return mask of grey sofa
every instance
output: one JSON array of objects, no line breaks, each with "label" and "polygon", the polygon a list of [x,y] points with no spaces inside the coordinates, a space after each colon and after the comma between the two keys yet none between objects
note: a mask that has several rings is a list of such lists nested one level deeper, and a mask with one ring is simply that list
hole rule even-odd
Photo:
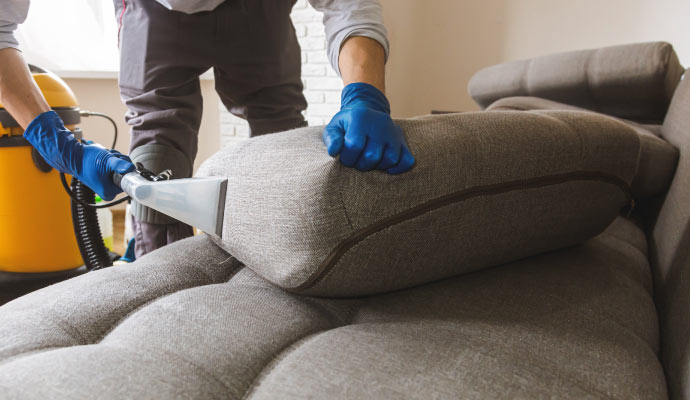
[{"label": "grey sofa", "polygon": [[[316,127],[249,140],[245,147],[222,151],[205,165],[201,174],[226,174],[231,178],[224,239],[201,235],[160,249],[127,266],[89,273],[27,295],[0,307],[0,398],[279,398],[655,398],[690,399],[690,84],[669,44],[650,43],[550,56],[487,68],[473,77],[469,92],[486,111],[401,122],[419,159],[414,173],[391,180],[382,174],[343,171],[336,161],[321,158]],[[513,179],[515,174],[537,173],[542,161],[557,168],[581,168],[580,161],[610,172],[631,193],[627,196],[580,173],[575,180],[484,193],[469,203],[445,201],[439,208],[429,208],[447,187],[460,193],[491,179]],[[340,209],[326,202],[334,194],[314,190],[335,181],[360,187],[387,187],[385,202],[343,197],[346,225],[364,227],[355,244],[338,222]],[[268,149],[289,146],[295,139],[303,151],[304,170],[299,174],[269,166],[281,180],[250,163]],[[411,216],[399,232],[386,212],[397,207]],[[377,257],[395,243],[405,244],[388,257]],[[494,195],[515,195],[520,201],[492,201]],[[434,170],[445,177],[425,185]],[[536,149],[528,153],[513,151],[518,145]],[[466,136],[475,141],[471,148],[462,148]],[[331,264],[333,247],[344,249]],[[400,190],[424,187],[406,197]],[[463,164],[457,154],[475,158]],[[487,215],[478,221],[460,216]],[[537,140],[553,136],[548,145]]]}]

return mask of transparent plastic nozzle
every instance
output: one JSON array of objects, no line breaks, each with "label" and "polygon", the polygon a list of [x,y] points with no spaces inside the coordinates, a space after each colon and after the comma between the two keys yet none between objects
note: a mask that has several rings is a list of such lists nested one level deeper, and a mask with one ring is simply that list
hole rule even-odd
[{"label": "transparent plastic nozzle", "polygon": [[227,178],[193,178],[157,181],[148,180],[136,172],[125,174],[119,183],[124,192],[140,203],[187,224],[195,227],[205,232],[222,237],[222,232],[227,184]]}]

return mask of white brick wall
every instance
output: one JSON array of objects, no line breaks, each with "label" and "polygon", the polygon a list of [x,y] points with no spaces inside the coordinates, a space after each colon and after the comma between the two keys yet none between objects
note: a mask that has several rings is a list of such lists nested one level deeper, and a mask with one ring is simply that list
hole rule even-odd
[{"label": "white brick wall", "polygon": [[[302,51],[302,78],[305,88],[304,93],[309,106],[304,115],[310,125],[323,125],[328,123],[330,119],[340,108],[340,93],[343,87],[342,81],[332,69],[326,56],[326,43],[324,29],[322,22],[322,14],[313,9],[306,0],[298,0],[294,7],[291,15]],[[221,135],[221,145],[223,146],[248,138],[248,126],[246,121],[232,115],[221,104],[221,119],[220,123]]]}]

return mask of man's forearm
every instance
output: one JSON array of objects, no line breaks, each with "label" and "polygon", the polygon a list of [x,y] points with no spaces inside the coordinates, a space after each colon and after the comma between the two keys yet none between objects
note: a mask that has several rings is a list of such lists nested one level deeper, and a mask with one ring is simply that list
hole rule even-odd
[{"label": "man's forearm", "polygon": [[385,93],[385,53],[383,47],[375,40],[366,37],[354,36],[347,39],[342,46],[339,56],[339,66],[342,78],[345,85],[357,82],[361,82],[370,84]]},{"label": "man's forearm", "polygon": [[25,129],[34,118],[40,114],[50,110],[49,106],[34,81],[21,52],[13,48],[0,49],[0,102],[3,106],[15,119],[21,126]]}]

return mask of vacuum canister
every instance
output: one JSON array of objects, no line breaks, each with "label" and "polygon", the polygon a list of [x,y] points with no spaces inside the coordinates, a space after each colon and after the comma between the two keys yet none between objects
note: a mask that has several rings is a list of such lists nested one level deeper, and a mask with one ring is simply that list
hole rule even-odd
[{"label": "vacuum canister", "polygon": [[[0,104],[0,271],[27,273],[51,272],[79,268],[83,263],[74,234],[70,207],[70,198],[61,185],[59,173],[50,167],[22,136],[23,130]],[[58,113],[67,127],[79,136],[80,132],[77,126],[80,122],[78,103],[72,91],[60,78],[41,69],[31,66],[33,77],[52,109]]]}]

